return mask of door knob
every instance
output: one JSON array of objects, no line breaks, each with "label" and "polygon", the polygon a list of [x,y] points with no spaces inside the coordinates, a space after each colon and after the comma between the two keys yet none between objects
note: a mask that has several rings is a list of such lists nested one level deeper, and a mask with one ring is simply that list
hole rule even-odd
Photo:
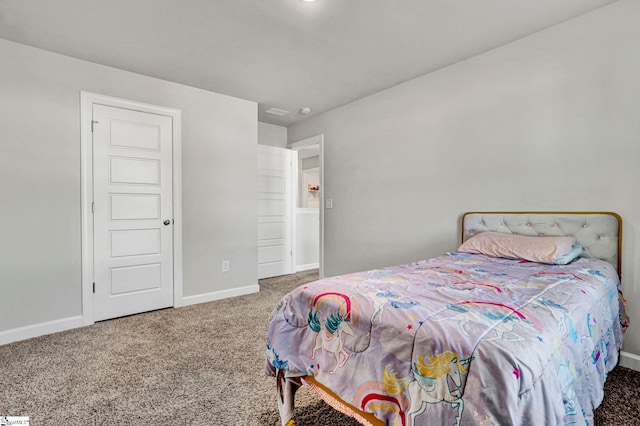
[{"label": "door knob", "polygon": [[167,219],[168,220],[166,220],[162,223],[166,226],[170,225],[171,221]]}]

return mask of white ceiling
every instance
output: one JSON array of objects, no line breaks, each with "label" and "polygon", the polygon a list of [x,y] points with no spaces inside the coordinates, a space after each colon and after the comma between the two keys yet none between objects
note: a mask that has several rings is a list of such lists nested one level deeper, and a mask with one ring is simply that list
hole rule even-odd
[{"label": "white ceiling", "polygon": [[[320,0],[314,3],[290,0],[0,0],[0,37],[10,40],[97,63],[258,102],[260,121],[286,126],[416,77],[481,53],[611,3],[616,0]],[[271,106],[292,112],[281,118],[263,114]],[[312,107],[313,112],[306,116],[298,112],[302,106]]]}]

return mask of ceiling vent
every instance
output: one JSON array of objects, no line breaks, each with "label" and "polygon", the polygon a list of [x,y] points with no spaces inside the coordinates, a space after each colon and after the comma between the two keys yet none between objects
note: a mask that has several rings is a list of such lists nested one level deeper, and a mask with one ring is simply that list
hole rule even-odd
[{"label": "ceiling vent", "polygon": [[269,109],[265,111],[265,113],[274,115],[279,116],[284,116],[290,113],[290,111],[288,111],[276,108],[269,108]]}]

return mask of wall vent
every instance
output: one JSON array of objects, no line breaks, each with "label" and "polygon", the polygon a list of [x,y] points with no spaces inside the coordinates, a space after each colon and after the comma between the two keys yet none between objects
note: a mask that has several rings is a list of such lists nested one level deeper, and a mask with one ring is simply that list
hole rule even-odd
[{"label": "wall vent", "polygon": [[265,113],[274,115],[279,116],[284,116],[290,113],[290,111],[282,110],[284,109],[273,108],[269,108],[269,109],[265,111]]}]

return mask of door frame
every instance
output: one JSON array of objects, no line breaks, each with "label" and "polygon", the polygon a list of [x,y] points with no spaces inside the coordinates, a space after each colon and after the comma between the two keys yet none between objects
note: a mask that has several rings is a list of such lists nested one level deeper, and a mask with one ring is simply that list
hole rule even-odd
[{"label": "door frame", "polygon": [[[324,134],[320,134],[315,136],[292,143],[287,146],[287,148],[296,151],[310,146],[317,145],[319,146],[319,179],[320,183],[319,200],[319,213],[320,217],[319,234],[320,245],[319,250],[319,278],[325,278],[324,271],[324,231],[325,227],[324,218],[325,211],[324,196],[325,183],[324,178]],[[295,240],[296,236],[295,221],[295,215],[292,211],[292,227],[293,225],[292,234],[294,253],[294,257],[291,262],[295,264]],[[292,270],[295,270],[296,264],[292,265]],[[296,176],[295,182],[297,182],[297,178]],[[291,169],[298,169],[296,167]],[[293,207],[291,208],[295,211]]]},{"label": "door frame", "polygon": [[183,306],[182,255],[182,190],[181,153],[182,149],[181,130],[181,114],[180,110],[102,95],[81,90],[80,94],[81,158],[81,217],[82,221],[81,238],[81,267],[82,321],[83,325],[90,325],[94,323],[94,299],[93,295],[94,269],[94,237],[92,203],[94,199],[93,186],[92,110],[94,104],[133,110],[166,116],[172,118],[172,135],[173,211],[173,307]]}]

